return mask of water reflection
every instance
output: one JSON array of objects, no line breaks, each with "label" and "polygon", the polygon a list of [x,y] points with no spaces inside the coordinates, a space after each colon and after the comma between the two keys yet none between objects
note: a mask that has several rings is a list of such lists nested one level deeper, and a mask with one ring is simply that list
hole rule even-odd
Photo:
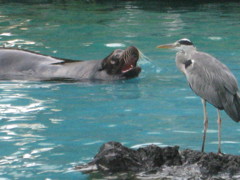
[{"label": "water reflection", "polygon": [[0,36],[12,36],[12,34],[8,32],[6,33],[1,33]]},{"label": "water reflection", "polygon": [[104,45],[107,47],[115,47],[113,48],[122,47],[126,47],[126,45],[121,43],[109,43]]},{"label": "water reflection", "polygon": [[6,41],[5,42],[3,46],[6,47],[15,47],[21,45],[34,45],[37,43],[33,41],[28,41],[21,39],[15,39]]},{"label": "water reflection", "polygon": [[[25,173],[24,168],[39,168],[46,169],[46,164],[42,162],[43,154],[50,152],[59,146],[51,143],[43,143],[46,139],[46,138],[43,132],[48,129],[48,123],[37,118],[39,114],[40,114],[47,110],[56,109],[56,108],[50,106],[53,99],[47,99],[43,96],[36,96],[35,92],[39,95],[40,93],[39,89],[55,89],[54,85],[49,84],[33,83],[22,82],[12,83],[6,83],[2,82],[0,86],[0,146],[5,148],[5,150],[0,152],[1,175],[4,175],[16,178],[21,178],[32,177],[34,173]],[[59,120],[52,120],[51,123],[59,123]],[[9,169],[6,171],[3,169]]]},{"label": "water reflection", "polygon": [[177,13],[172,13],[170,14],[164,16],[166,17],[159,17],[159,21],[161,19],[163,22],[163,26],[166,26],[163,28],[167,30],[163,33],[166,33],[168,37],[173,35],[173,32],[181,31],[186,25],[185,24],[181,18],[181,14]]}]

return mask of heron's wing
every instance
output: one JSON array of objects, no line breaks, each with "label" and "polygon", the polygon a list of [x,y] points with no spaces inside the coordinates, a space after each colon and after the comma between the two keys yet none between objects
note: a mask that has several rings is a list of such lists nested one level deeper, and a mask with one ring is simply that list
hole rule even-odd
[{"label": "heron's wing", "polygon": [[215,58],[208,54],[201,52],[197,52],[191,56],[192,63],[193,64],[186,69],[186,76],[190,86],[195,93],[212,104],[216,107],[222,109],[223,107],[223,102],[226,101],[227,96],[231,95],[235,95],[238,90],[237,82],[234,76],[227,67]]}]

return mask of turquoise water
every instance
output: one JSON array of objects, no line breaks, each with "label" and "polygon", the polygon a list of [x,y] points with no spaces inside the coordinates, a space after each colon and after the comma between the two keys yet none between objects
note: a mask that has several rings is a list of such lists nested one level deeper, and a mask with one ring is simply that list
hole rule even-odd
[{"label": "turquoise water", "polygon": [[[122,2],[114,1],[91,1],[87,2],[69,1],[65,3],[61,1],[38,1],[34,3],[14,1],[0,1],[0,44],[9,47],[17,47],[63,58],[91,60],[103,58],[116,48],[124,48],[131,45],[137,46],[152,61],[142,60],[138,63],[142,66],[142,72],[138,78],[126,81],[108,82],[80,82],[76,83],[52,82],[0,81],[0,179],[92,179],[88,176],[73,170],[74,166],[90,161],[103,143],[110,141],[118,141],[129,147],[135,148],[154,143],[161,146],[178,145],[183,149],[188,148],[200,150],[202,138],[203,119],[201,101],[189,88],[183,75],[176,69],[174,60],[175,52],[159,50],[154,47],[160,44],[172,42],[184,37],[190,38],[200,50],[210,53],[229,66],[240,83],[240,22],[240,3],[236,2],[220,3],[179,3],[171,1],[163,2],[126,1]],[[224,153],[240,154],[240,125],[233,121],[222,111],[223,126],[222,135],[222,148]],[[209,104],[209,130],[207,135],[206,152],[217,152],[217,137],[216,110]]]}]

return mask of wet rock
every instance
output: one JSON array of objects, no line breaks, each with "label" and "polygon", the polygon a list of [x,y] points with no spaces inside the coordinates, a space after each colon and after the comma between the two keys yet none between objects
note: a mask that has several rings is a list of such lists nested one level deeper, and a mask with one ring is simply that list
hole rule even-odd
[{"label": "wet rock", "polygon": [[100,171],[118,172],[129,171],[137,171],[141,166],[138,161],[138,159],[137,155],[134,150],[128,148],[121,145],[120,143],[111,142],[103,145],[100,149],[99,153],[95,156],[94,161],[94,163]]},{"label": "wet rock", "polygon": [[240,179],[240,156],[228,155],[220,155],[213,153],[204,153],[188,149],[179,152],[179,146],[161,148],[155,145],[150,145],[146,147],[135,150],[126,147],[117,142],[109,142],[102,145],[98,153],[90,163],[83,165],[77,166],[76,169],[84,173],[90,173],[91,176],[102,178],[110,175],[116,177],[116,179],[121,179],[151,177],[151,179],[171,179],[175,177],[186,179]]}]

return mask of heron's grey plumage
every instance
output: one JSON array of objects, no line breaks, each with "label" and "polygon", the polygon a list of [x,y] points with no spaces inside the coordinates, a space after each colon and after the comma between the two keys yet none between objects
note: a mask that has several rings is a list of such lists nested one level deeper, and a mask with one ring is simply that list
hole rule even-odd
[{"label": "heron's grey plumage", "polygon": [[214,57],[206,53],[197,51],[192,42],[188,39],[182,39],[172,44],[161,45],[157,48],[173,48],[178,50],[175,61],[178,69],[184,73],[191,88],[196,94],[202,98],[203,107],[204,113],[204,131],[203,136],[202,151],[204,151],[204,148],[206,136],[206,132],[208,125],[208,120],[206,108],[206,101],[208,102],[217,108],[218,121],[218,152],[221,153],[221,119],[219,110],[224,110],[234,121],[239,122],[240,120],[240,96],[238,92],[238,86],[237,81],[235,77],[228,68],[227,66],[222,63]]},{"label": "heron's grey plumage", "polygon": [[237,95],[238,89],[237,80],[231,72],[226,65],[223,64],[215,58],[208,54],[203,52],[196,51],[190,55],[186,55],[184,51],[179,51],[176,56],[176,64],[182,63],[184,59],[192,61],[192,64],[183,71],[187,79],[190,86],[195,93],[222,111],[224,109],[227,114],[235,121],[240,121],[240,108],[239,104],[240,100],[238,93]]}]

